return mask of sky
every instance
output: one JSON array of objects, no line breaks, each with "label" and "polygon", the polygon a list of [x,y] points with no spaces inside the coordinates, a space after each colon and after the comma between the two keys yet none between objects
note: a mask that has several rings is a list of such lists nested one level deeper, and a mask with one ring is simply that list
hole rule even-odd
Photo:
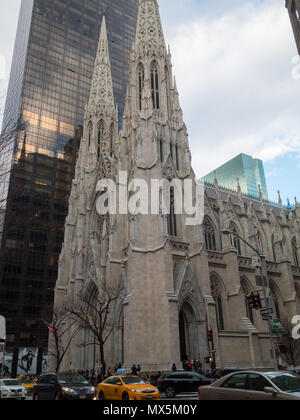
[{"label": "sky", "polygon": [[[159,0],[166,41],[171,47],[172,59],[185,121],[188,129],[194,169],[197,177],[202,177],[219,166],[240,153],[249,154],[264,161],[270,200],[277,201],[279,189],[284,203],[289,199],[292,203],[296,196],[300,202],[300,189],[299,185],[300,173],[300,64],[290,23],[284,0]],[[20,0],[2,0],[2,11],[0,18],[0,92],[6,88],[13,50]],[[3,64],[4,60],[6,64],[6,80],[3,80]]]}]

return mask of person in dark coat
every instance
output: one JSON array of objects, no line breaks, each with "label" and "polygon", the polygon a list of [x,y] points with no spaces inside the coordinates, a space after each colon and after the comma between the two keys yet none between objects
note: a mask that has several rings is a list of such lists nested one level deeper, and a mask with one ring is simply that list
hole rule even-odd
[{"label": "person in dark coat", "polygon": [[132,375],[136,376],[137,374],[137,368],[135,364],[134,364],[132,368]]},{"label": "person in dark coat", "polygon": [[173,362],[172,368],[172,372],[176,372],[177,370],[176,364],[174,363]]}]

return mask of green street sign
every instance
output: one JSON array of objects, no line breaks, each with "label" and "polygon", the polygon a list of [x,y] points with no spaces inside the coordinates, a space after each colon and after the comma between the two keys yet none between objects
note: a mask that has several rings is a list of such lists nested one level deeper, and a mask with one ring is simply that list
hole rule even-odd
[{"label": "green street sign", "polygon": [[275,324],[280,324],[281,320],[280,322],[280,319],[274,319],[273,322]]}]

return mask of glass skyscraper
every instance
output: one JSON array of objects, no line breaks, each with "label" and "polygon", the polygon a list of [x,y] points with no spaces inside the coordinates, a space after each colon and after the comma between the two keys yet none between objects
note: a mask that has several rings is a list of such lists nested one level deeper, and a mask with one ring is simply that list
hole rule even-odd
[{"label": "glass skyscraper", "polygon": [[259,185],[260,185],[264,200],[268,200],[268,193],[264,169],[263,162],[258,159],[254,159],[250,156],[245,154],[240,154],[203,178],[203,180],[211,184],[213,184],[216,175],[219,185],[232,190],[237,190],[238,178],[243,193],[255,197],[259,197]]},{"label": "glass skyscraper", "polygon": [[299,55],[300,53],[300,0],[286,0],[286,6],[288,10],[293,30],[295,38],[298,51]]},{"label": "glass skyscraper", "polygon": [[0,147],[0,219],[1,224],[0,281],[0,313],[6,316],[8,345],[11,353],[13,375],[18,371],[18,355],[26,353],[26,349],[32,349],[41,370],[42,349],[47,347],[48,331],[42,320],[50,320],[58,262],[64,233],[64,223],[68,207],[68,201],[82,129],[84,110],[89,94],[98,42],[102,15],[106,15],[115,99],[119,106],[120,120],[123,113],[128,76],[130,50],[134,40],[138,7],[138,0],[22,0],[13,60],[3,121],[2,140]]}]

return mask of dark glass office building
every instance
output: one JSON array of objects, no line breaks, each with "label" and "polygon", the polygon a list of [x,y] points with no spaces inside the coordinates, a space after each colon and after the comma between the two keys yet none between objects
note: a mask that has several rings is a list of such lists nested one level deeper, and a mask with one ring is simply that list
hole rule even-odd
[{"label": "dark glass office building", "polygon": [[48,331],[42,320],[50,321],[58,263],[64,232],[64,223],[68,207],[68,201],[82,129],[84,110],[89,94],[99,36],[102,14],[106,14],[115,99],[119,106],[120,120],[123,112],[128,75],[129,53],[134,40],[138,7],[138,0],[22,0],[15,47],[3,123],[2,137],[5,141],[0,144],[0,218],[1,225],[0,280],[0,313],[6,316],[8,347],[11,360],[9,367],[14,375],[23,371],[23,364],[29,360],[33,370],[41,371],[43,349],[47,349]]},{"label": "dark glass office building", "polygon": [[300,55],[300,0],[286,0],[286,6],[288,10],[293,30],[299,55]]}]

